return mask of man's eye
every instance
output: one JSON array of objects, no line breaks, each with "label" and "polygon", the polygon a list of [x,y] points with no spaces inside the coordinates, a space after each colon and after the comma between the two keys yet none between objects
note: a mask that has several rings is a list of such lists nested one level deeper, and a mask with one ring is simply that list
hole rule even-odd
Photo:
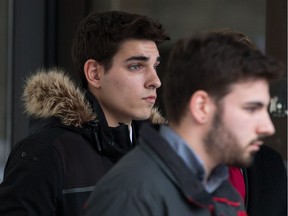
[{"label": "man's eye", "polygon": [[133,70],[131,71],[137,70],[141,68],[141,65],[139,64],[133,64],[128,66],[129,70]]},{"label": "man's eye", "polygon": [[257,107],[246,107],[245,109],[249,112],[253,113],[254,112],[259,108]]}]

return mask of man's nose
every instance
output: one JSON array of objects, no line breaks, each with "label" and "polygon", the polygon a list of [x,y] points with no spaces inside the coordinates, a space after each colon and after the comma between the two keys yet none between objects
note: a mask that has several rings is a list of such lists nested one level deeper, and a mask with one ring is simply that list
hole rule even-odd
[{"label": "man's nose", "polygon": [[161,86],[161,82],[156,70],[155,70],[154,66],[152,69],[150,69],[148,77],[146,82],[145,85],[146,88],[154,88],[156,89],[160,87]]},{"label": "man's nose", "polygon": [[266,113],[262,121],[260,121],[260,123],[258,127],[257,132],[262,135],[268,136],[272,136],[275,132],[275,128],[268,113],[268,112]]}]

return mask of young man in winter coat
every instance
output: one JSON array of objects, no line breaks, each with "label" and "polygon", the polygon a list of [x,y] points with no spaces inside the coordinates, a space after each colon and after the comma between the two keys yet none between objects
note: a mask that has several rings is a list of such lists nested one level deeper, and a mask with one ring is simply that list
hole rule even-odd
[{"label": "young man in winter coat", "polygon": [[162,216],[221,215],[242,216],[246,215],[244,204],[240,196],[229,181],[227,168],[224,164],[246,167],[252,163],[254,155],[263,143],[262,138],[274,134],[274,127],[269,116],[267,109],[270,99],[269,90],[269,83],[282,73],[283,69],[277,61],[264,55],[259,51],[248,47],[232,37],[213,33],[207,34],[179,40],[173,48],[164,80],[164,103],[167,115],[168,125],[146,125],[141,128],[139,145],[120,160],[97,184],[88,202],[86,216],[100,215],[105,216],[119,215],[124,216]]},{"label": "young man in winter coat", "polygon": [[27,113],[33,118],[34,124],[29,136],[17,144],[13,149],[7,162],[4,174],[4,179],[0,187],[0,215],[14,216],[29,215],[63,215],[72,216],[81,215],[84,204],[97,181],[127,152],[135,146],[137,125],[143,120],[150,118],[157,118],[158,114],[152,111],[157,96],[156,90],[161,84],[157,74],[156,69],[160,62],[158,49],[158,45],[162,42],[169,39],[161,24],[145,16],[117,11],[93,12],[82,21],[76,34],[71,53],[79,75],[79,84],[83,84],[81,88],[74,84],[64,72],[56,69],[46,71],[42,70],[28,79],[23,96]]}]

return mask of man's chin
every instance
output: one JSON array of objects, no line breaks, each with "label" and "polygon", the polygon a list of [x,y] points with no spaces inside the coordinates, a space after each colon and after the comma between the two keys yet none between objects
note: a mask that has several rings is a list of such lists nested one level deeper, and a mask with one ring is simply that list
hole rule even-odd
[{"label": "man's chin", "polygon": [[243,158],[240,160],[235,161],[232,163],[228,165],[230,165],[242,168],[246,168],[250,167],[253,163],[254,162],[255,154],[258,152],[255,152],[251,153],[248,157],[244,158]]},{"label": "man's chin", "polygon": [[152,114],[148,115],[150,114],[144,114],[142,115],[134,116],[134,119],[132,120],[141,121],[150,119],[151,115]]},{"label": "man's chin", "polygon": [[248,168],[249,167],[253,164],[255,157],[256,152],[255,152],[251,154],[249,158],[248,158],[244,161],[243,162],[243,167]]}]

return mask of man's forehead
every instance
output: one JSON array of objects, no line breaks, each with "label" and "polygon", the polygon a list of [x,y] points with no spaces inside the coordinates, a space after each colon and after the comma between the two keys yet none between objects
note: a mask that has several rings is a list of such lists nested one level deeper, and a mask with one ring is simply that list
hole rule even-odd
[{"label": "man's forehead", "polygon": [[158,47],[154,41],[146,40],[140,40],[132,39],[130,40],[124,41],[119,47],[118,52],[119,52],[136,55],[144,55],[144,57],[146,53],[149,53],[159,55]]},{"label": "man's forehead", "polygon": [[265,103],[269,103],[270,100],[269,85],[267,81],[262,79],[258,79],[260,80],[255,80],[245,81],[233,84],[230,87],[230,92],[224,97],[243,101],[257,101]]}]

